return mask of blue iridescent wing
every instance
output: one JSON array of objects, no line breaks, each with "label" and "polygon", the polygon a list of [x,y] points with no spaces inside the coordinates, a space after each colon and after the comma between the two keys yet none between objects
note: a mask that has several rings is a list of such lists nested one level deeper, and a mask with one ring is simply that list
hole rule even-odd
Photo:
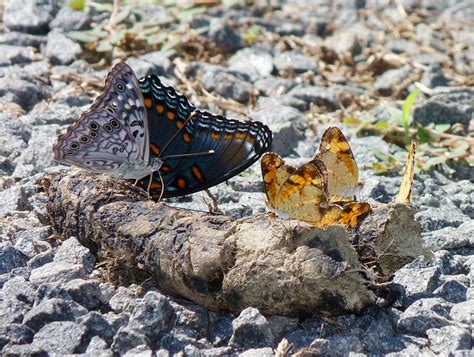
[{"label": "blue iridescent wing", "polygon": [[[262,123],[249,121],[245,122],[228,119],[224,117],[197,110],[184,96],[179,94],[171,87],[163,85],[158,77],[152,75],[141,79],[140,84],[149,121],[150,155],[161,158],[164,162],[160,170],[164,185],[163,197],[172,197],[185,195],[205,189],[218,184],[236,175],[250,166],[259,159],[261,155],[269,149],[272,139],[272,135],[270,129]],[[150,193],[152,197],[157,198],[161,195],[161,183],[159,175],[155,173],[152,178],[152,183]],[[146,190],[150,177],[145,177],[138,183]],[[209,152],[211,149],[213,154],[199,154]],[[168,157],[178,154],[178,158]],[[191,156],[197,152],[198,156]]]}]

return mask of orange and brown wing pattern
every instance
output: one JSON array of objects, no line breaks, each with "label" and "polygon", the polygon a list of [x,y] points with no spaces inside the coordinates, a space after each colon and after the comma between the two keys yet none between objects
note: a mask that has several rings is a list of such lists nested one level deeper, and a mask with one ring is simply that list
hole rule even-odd
[{"label": "orange and brown wing pattern", "polygon": [[329,197],[331,202],[353,201],[355,192],[359,186],[359,177],[358,168],[351,149],[349,143],[340,129],[336,127],[329,127],[323,134],[320,146],[320,151],[315,158],[322,160],[326,166],[328,173],[328,189]]},{"label": "orange and brown wing pattern", "polygon": [[396,198],[396,202],[399,202],[407,204],[411,203],[411,198],[414,175],[415,160],[416,146],[415,142],[412,142],[409,151],[407,161],[403,178],[400,187],[399,193]]},{"label": "orange and brown wing pattern", "polygon": [[283,185],[296,170],[295,167],[285,164],[284,160],[277,154],[271,152],[263,155],[261,162],[261,167],[264,185],[269,205],[273,208],[277,209],[276,207],[277,195]]},{"label": "orange and brown wing pattern", "polygon": [[326,173],[324,165],[319,160],[314,160],[297,169],[286,181],[278,192],[275,208],[280,211],[288,213],[289,217],[309,222],[319,222],[327,206],[327,200]]}]

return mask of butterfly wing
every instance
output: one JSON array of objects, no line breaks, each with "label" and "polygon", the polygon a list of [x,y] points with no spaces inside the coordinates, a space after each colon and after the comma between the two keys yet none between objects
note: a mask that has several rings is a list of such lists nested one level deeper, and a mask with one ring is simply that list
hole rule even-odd
[{"label": "butterfly wing", "polygon": [[289,217],[313,223],[320,222],[328,206],[327,197],[327,173],[323,163],[318,160],[313,160],[308,163],[295,170],[281,187],[277,194],[276,201],[276,209],[280,211],[288,213]]},{"label": "butterfly wing", "polygon": [[[196,192],[215,185],[228,179],[239,173],[254,163],[269,147],[271,143],[271,131],[264,125],[258,122],[243,122],[196,110],[186,97],[177,93],[172,87],[168,87],[162,84],[158,77],[152,75],[140,80],[141,87],[149,119],[150,135],[150,147],[153,155],[163,159],[164,163],[160,170],[164,185],[163,197],[174,197]],[[161,184],[159,175],[154,174],[151,193],[153,197],[159,197],[161,190]],[[148,183],[148,177],[139,182],[144,188]],[[178,158],[166,158],[173,155],[182,155]],[[212,154],[204,154],[212,150]]]},{"label": "butterfly wing", "polygon": [[268,200],[268,204],[273,208],[276,208],[276,202],[278,193],[282,186],[297,169],[295,167],[285,164],[284,160],[277,154],[272,152],[263,154],[261,161],[261,168],[265,192]]},{"label": "butterfly wing", "polygon": [[132,69],[125,63],[119,63],[112,68],[107,77],[103,93],[95,100],[88,112],[93,112],[100,109],[105,109],[112,113],[132,135],[137,147],[139,148],[137,159],[145,162],[149,162],[149,138],[148,121],[143,98],[138,81]]},{"label": "butterfly wing", "polygon": [[396,202],[400,202],[402,203],[409,204],[411,200],[411,196],[414,176],[415,155],[416,149],[416,145],[414,141],[412,141],[409,151],[407,161],[403,178],[400,187],[399,193],[396,198]]},{"label": "butterfly wing", "polygon": [[97,109],[83,114],[80,119],[68,128],[67,132],[59,137],[57,142],[53,149],[55,159],[59,162],[68,165],[74,165],[79,167],[97,172],[119,176],[120,167],[138,155],[139,148],[135,144],[133,136],[112,113],[105,109]]},{"label": "butterfly wing", "polygon": [[354,195],[359,186],[359,177],[358,168],[349,144],[347,140],[339,128],[335,127],[329,127],[323,134],[319,150],[320,151],[315,158],[322,160],[327,168],[328,182],[328,191],[331,202],[350,201],[354,201]]}]

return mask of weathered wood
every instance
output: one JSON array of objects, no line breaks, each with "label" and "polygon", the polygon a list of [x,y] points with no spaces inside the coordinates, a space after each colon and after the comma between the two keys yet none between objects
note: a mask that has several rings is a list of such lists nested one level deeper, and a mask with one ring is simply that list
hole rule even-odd
[{"label": "weathered wood", "polygon": [[[322,230],[298,221],[283,220],[262,214],[242,219],[214,215],[170,207],[165,204],[150,202],[145,193],[126,182],[78,171],[60,175],[50,180],[48,210],[55,230],[66,236],[74,236],[95,252],[105,252],[127,259],[127,263],[149,272],[164,292],[185,297],[209,309],[238,312],[251,305],[264,313],[292,316],[309,316],[358,312],[374,302],[376,297],[369,287],[373,282],[351,241],[348,233],[342,226],[335,226]],[[371,245],[382,249],[374,239]],[[395,265],[385,269],[399,269]],[[390,231],[384,235],[390,240]]]}]

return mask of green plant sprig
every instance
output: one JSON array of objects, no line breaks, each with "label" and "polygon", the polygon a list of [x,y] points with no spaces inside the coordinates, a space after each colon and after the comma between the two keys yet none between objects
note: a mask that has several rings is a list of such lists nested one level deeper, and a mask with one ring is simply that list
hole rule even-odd
[{"label": "green plant sprig", "polygon": [[[344,124],[356,127],[356,132],[360,133],[380,135],[387,142],[395,144],[399,147],[406,149],[413,139],[418,143],[415,168],[417,172],[430,170],[440,165],[463,165],[474,166],[474,138],[471,132],[468,136],[460,135],[464,130],[461,124],[437,124],[431,123],[425,126],[413,122],[412,107],[420,91],[417,89],[408,95],[402,105],[402,109],[394,108],[389,108],[390,116],[387,120],[382,120],[372,117],[362,119],[349,117],[343,119]],[[406,150],[398,150],[393,154],[385,154],[373,148],[374,155],[379,161],[371,165],[377,174],[388,174],[399,173],[403,166],[406,159]]]}]

